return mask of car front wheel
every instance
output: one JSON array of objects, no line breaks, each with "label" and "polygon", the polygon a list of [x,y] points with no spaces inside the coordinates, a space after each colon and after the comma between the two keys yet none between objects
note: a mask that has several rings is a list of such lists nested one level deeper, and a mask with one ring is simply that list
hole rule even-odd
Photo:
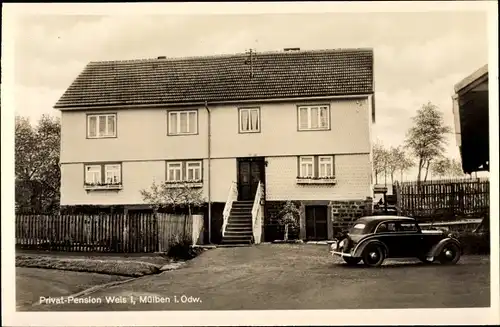
[{"label": "car front wheel", "polygon": [[422,263],[427,264],[431,264],[434,262],[431,260],[427,259],[427,257],[423,255],[421,256],[418,257],[418,258]]},{"label": "car front wheel", "polygon": [[441,264],[456,264],[459,260],[461,255],[459,247],[455,244],[453,243],[449,243],[445,245],[438,258]]},{"label": "car front wheel", "polygon": [[343,257],[343,259],[347,264],[348,265],[354,265],[358,264],[361,260],[361,258],[345,257]]},{"label": "car front wheel", "polygon": [[363,253],[363,263],[368,266],[372,267],[376,267],[381,266],[385,259],[385,253],[382,247],[378,245],[370,245],[366,247]]}]

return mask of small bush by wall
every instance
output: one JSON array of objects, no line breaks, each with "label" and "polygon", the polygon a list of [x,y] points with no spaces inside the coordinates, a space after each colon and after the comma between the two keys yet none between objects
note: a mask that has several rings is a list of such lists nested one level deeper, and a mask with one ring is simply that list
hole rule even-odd
[{"label": "small bush by wall", "polygon": [[176,260],[189,260],[195,257],[200,253],[201,249],[192,247],[192,240],[190,235],[175,234],[172,237],[169,249],[167,251],[167,256]]},{"label": "small bush by wall", "polygon": [[457,233],[457,237],[460,242],[462,246],[463,254],[480,254],[485,255],[490,254],[490,236],[488,232],[481,233],[465,232]]}]

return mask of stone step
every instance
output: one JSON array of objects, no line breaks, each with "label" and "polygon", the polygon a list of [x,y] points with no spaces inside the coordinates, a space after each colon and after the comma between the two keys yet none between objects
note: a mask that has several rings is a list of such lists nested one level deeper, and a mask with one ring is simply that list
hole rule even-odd
[{"label": "stone step", "polygon": [[253,235],[253,232],[251,231],[242,231],[228,230],[226,229],[224,236],[225,237],[250,237],[250,239]]},{"label": "stone step", "polygon": [[222,241],[222,244],[251,244],[251,238],[228,238],[224,237]]},{"label": "stone step", "polygon": [[233,219],[236,220],[246,220],[251,221],[253,220],[251,215],[235,215],[231,214],[229,217],[229,220]]},{"label": "stone step", "polygon": [[252,226],[251,224],[240,225],[228,224],[226,227],[226,231],[248,231],[252,232],[253,231]]},{"label": "stone step", "polygon": [[222,248],[239,247],[249,247],[253,244],[249,243],[240,244],[236,243],[228,243],[227,244],[223,244],[217,245],[218,248]]},{"label": "stone step", "polygon": [[240,200],[236,201],[233,201],[233,204],[253,204],[254,202],[254,200]]},{"label": "stone step", "polygon": [[251,214],[252,212],[252,208],[232,208],[230,212],[231,212],[231,214],[237,213],[238,214]]}]

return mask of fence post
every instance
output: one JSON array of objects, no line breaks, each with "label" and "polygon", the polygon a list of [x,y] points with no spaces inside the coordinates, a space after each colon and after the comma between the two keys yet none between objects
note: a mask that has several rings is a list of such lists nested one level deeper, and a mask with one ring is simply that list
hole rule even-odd
[{"label": "fence post", "polygon": [[396,202],[396,206],[397,214],[399,215],[403,214],[401,212],[401,187],[398,181],[397,180],[395,184]]}]

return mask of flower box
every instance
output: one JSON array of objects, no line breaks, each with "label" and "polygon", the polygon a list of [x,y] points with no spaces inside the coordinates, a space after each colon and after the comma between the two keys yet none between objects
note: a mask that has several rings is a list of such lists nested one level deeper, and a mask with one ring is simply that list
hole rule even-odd
[{"label": "flower box", "polygon": [[333,177],[329,178],[303,178],[299,177],[295,180],[297,184],[307,185],[311,185],[311,184],[315,185],[319,184],[320,185],[335,185],[337,180]]},{"label": "flower box", "polygon": [[179,182],[166,182],[166,184],[165,184],[167,188],[179,188],[184,187],[195,188],[199,188],[203,187],[203,181],[195,181],[193,182],[189,181],[181,182],[183,181]]},{"label": "flower box", "polygon": [[122,188],[122,184],[85,184],[84,186],[85,190],[89,191],[106,190],[121,190]]}]

